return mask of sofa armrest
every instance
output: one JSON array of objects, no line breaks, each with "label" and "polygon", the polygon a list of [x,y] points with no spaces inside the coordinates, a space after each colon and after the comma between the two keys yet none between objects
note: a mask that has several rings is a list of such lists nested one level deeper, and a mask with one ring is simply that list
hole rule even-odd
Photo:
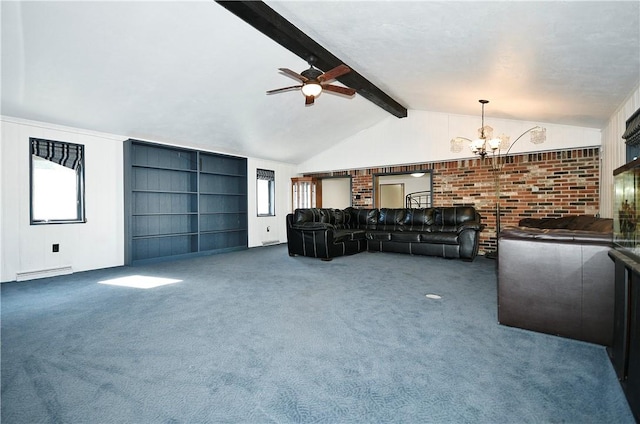
[{"label": "sofa armrest", "polygon": [[465,230],[469,230],[480,231],[484,228],[484,225],[479,222],[468,221],[458,225],[457,228],[457,232],[460,233]]}]

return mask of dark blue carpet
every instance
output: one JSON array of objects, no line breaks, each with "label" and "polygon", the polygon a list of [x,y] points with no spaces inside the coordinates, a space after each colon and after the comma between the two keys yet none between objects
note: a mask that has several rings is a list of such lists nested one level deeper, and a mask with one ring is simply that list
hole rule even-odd
[{"label": "dark blue carpet", "polygon": [[[101,270],[22,283],[1,284],[2,423],[395,423],[633,423],[633,419],[603,347],[498,325],[496,319],[496,285],[495,262],[479,257],[474,263],[388,253],[364,253],[327,262],[288,255],[283,245],[152,265]],[[149,289],[107,285],[98,282],[134,275],[175,279],[182,281]],[[428,299],[427,294],[439,295],[441,299]]]}]

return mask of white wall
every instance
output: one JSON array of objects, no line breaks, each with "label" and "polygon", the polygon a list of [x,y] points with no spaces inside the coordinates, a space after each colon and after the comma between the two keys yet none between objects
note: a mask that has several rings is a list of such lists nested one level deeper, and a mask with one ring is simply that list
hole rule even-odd
[{"label": "white wall", "polygon": [[[66,273],[65,268],[71,267],[72,272],[76,272],[124,265],[123,141],[130,137],[102,133],[7,117],[0,117],[1,130],[0,161],[1,204],[0,209],[0,282],[15,281],[19,273],[34,273],[31,278]],[[85,145],[86,224],[30,225],[30,180],[29,172],[30,156],[29,137],[41,138],[75,143]],[[248,247],[262,246],[264,242],[286,242],[286,215],[291,209],[291,177],[296,176],[294,165],[257,159],[248,158]],[[256,206],[256,168],[273,169],[276,176],[276,217],[258,217]],[[52,253],[52,246],[55,242],[60,245],[60,252]]]},{"label": "white wall", "polygon": [[[410,110],[407,118],[400,119],[390,116],[380,123],[349,138],[302,163],[297,168],[299,173],[308,173],[395,165],[453,160],[473,157],[467,143],[459,153],[450,152],[450,140],[456,137],[477,138],[477,130],[481,125],[479,116],[467,116]],[[539,125],[547,129],[545,143],[536,145],[530,143],[528,136],[523,137],[514,146],[510,153],[516,153],[598,146],[602,143],[600,129],[576,127],[533,122],[517,121],[485,117],[485,124],[494,127],[494,137],[503,133],[510,136],[512,141],[529,128]]]},{"label": "white wall", "polygon": [[601,205],[600,210],[603,217],[613,218],[613,199],[614,195],[613,180],[613,171],[620,166],[626,164],[626,146],[622,137],[626,127],[626,121],[636,110],[640,108],[640,87],[637,87],[628,97],[618,109],[611,117],[607,125],[602,132],[601,177],[600,199]]},{"label": "white wall", "polygon": [[[292,207],[291,190],[291,178],[295,176],[295,165],[258,159],[248,158],[248,230],[249,238],[248,243],[249,247],[261,246],[266,242],[279,242],[283,243],[287,241],[286,228],[286,215],[290,212]],[[257,168],[272,170],[275,171],[275,205],[276,215],[272,217],[257,217],[256,190],[257,185],[255,178]]]},{"label": "white wall", "polygon": [[351,184],[351,177],[333,177],[331,178],[324,178],[321,180],[322,188],[322,206],[326,208],[344,209],[352,205]]},{"label": "white wall", "polygon": [[[123,229],[123,188],[122,137],[2,117],[1,122],[1,194],[0,277],[2,282],[16,280],[18,273],[40,272],[46,275],[46,271],[69,267],[75,272],[122,265],[124,240]],[[86,223],[43,225],[30,226],[30,177],[29,173],[30,155],[29,137],[34,137],[83,144],[85,148]],[[55,243],[60,244],[60,251],[53,254],[51,246]]]}]

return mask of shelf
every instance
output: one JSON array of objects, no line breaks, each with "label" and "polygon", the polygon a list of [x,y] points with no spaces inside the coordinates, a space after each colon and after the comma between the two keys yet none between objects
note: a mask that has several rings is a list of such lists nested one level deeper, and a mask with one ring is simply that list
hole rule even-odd
[{"label": "shelf", "polygon": [[136,239],[132,240],[132,247],[131,260],[136,261],[190,254],[198,252],[198,235],[180,235],[171,237],[157,237]]},{"label": "shelf", "polygon": [[182,257],[207,252],[236,250],[248,247],[247,159],[163,145],[159,145],[131,139],[124,143],[124,157],[125,209],[129,212],[125,219],[125,264],[175,256]]},{"label": "shelf", "polygon": [[212,192],[200,192],[200,195],[207,196],[246,196],[246,194],[244,193],[232,193]]},{"label": "shelf", "polygon": [[196,191],[175,191],[159,190],[137,189],[132,189],[132,192],[137,193],[148,193],[169,194],[183,194],[196,195],[199,193]]},{"label": "shelf", "polygon": [[231,177],[222,175],[204,174],[200,174],[199,185],[199,189],[201,193],[218,194],[232,194],[245,193],[247,188],[247,183],[246,178]]},{"label": "shelf", "polygon": [[192,150],[179,148],[168,146],[130,140],[130,148],[131,164],[136,167],[142,167],[186,171],[197,171],[197,152]]},{"label": "shelf", "polygon": [[241,210],[243,211],[233,211],[213,212],[201,212],[200,214],[201,216],[212,215],[232,215],[243,214],[247,214],[247,211],[245,210]]},{"label": "shelf", "polygon": [[211,234],[232,233],[236,233],[241,231],[246,232],[246,228],[231,228],[233,229],[225,230],[216,230],[204,231],[200,231],[200,235]]},{"label": "shelf", "polygon": [[199,234],[196,232],[189,232],[187,233],[175,233],[159,234],[140,236],[133,236],[132,239],[135,240],[149,239],[156,238],[167,238],[171,237],[192,236],[196,236]]},{"label": "shelf", "polygon": [[152,169],[159,170],[173,171],[197,174],[199,170],[195,169],[181,168],[165,167],[149,165],[139,164],[135,164],[135,163],[131,165],[134,168]]},{"label": "shelf", "polygon": [[201,234],[200,239],[200,250],[223,250],[235,247],[244,246],[247,244],[247,230],[238,230],[236,231],[231,231]]},{"label": "shelf", "polygon": [[211,175],[222,176],[240,178],[246,178],[246,175],[242,174],[237,174],[220,172],[204,171],[200,170],[202,171],[199,171],[201,175]]},{"label": "shelf", "polygon": [[242,176],[246,175],[246,159],[237,157],[204,153],[200,153],[200,158],[199,169],[201,173],[236,176]]},{"label": "shelf", "polygon": [[153,213],[133,213],[132,216],[183,216],[188,215],[193,216],[198,215],[198,212],[157,212]]}]

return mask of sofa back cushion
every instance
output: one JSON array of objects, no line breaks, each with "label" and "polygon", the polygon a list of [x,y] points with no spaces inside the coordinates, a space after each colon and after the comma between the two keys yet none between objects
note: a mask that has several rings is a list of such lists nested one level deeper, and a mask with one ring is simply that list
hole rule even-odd
[{"label": "sofa back cushion", "polygon": [[302,225],[309,223],[315,223],[330,224],[337,229],[357,229],[391,231],[456,231],[456,227],[465,222],[478,220],[479,216],[473,207],[452,207],[420,208],[413,209],[397,208],[367,209],[358,209],[350,207],[343,210],[326,208],[299,208],[294,211],[293,224]]},{"label": "sofa back cushion", "polygon": [[295,210],[293,222],[294,224],[317,223],[322,223],[331,224],[338,228],[343,228],[346,222],[351,221],[348,212],[339,209],[321,208],[301,208]]},{"label": "sofa back cushion", "polygon": [[403,224],[406,229],[410,231],[425,231],[426,229],[434,224],[434,214],[435,208],[419,208],[415,209],[406,209]]},{"label": "sofa back cushion", "polygon": [[303,224],[309,222],[322,222],[322,218],[320,213],[320,209],[312,208],[299,208],[294,211],[294,215],[293,224]]},{"label": "sofa back cushion", "polygon": [[349,228],[370,229],[376,229],[378,218],[379,213],[378,209],[358,209],[350,207],[344,210],[350,215],[346,226]]},{"label": "sofa back cushion", "polygon": [[387,230],[392,231],[401,229],[406,215],[406,210],[400,208],[396,209],[386,208],[381,208],[378,215],[377,230]]},{"label": "sofa back cushion", "polygon": [[329,223],[330,223],[339,228],[343,228],[345,221],[345,217],[346,213],[342,210],[338,209],[323,209],[325,210],[327,215],[328,215]]},{"label": "sofa back cushion", "polygon": [[455,207],[443,207],[435,208],[434,219],[434,224],[438,226],[456,226],[465,222],[478,221],[477,213],[474,207],[468,206],[459,206]]}]

